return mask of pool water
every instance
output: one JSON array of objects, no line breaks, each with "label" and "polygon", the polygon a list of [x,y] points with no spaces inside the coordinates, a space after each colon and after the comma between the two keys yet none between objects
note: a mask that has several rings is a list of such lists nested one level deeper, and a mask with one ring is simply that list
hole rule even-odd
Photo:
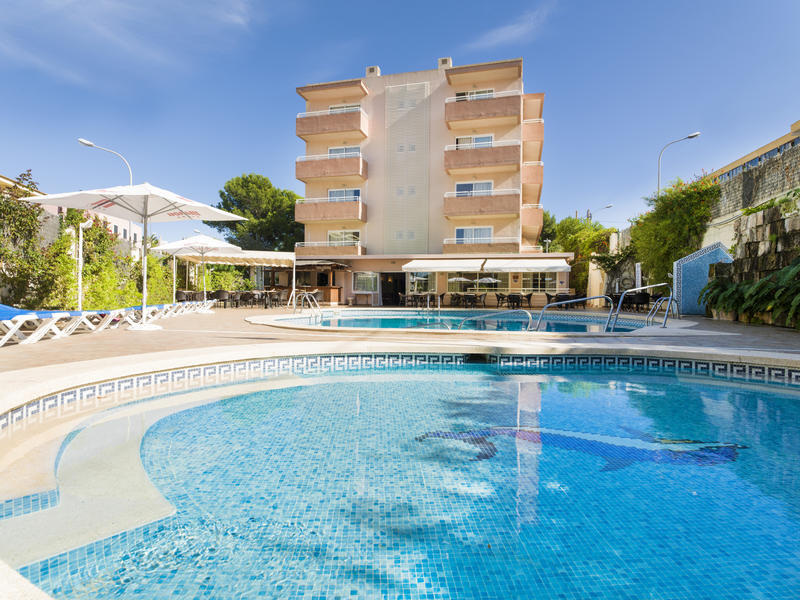
[{"label": "pool water", "polygon": [[[400,328],[419,329],[433,329],[503,331],[523,331],[527,329],[529,321],[523,313],[501,314],[496,317],[488,316],[485,311],[448,311],[425,313],[417,311],[394,311],[374,316],[362,313],[350,316],[347,312],[324,317],[320,325],[326,327],[395,329]],[[580,317],[567,314],[548,314],[542,320],[539,330],[543,332],[604,332],[606,317]],[[622,319],[615,328],[615,332],[629,332],[644,324]],[[533,312],[532,328],[535,328],[539,313]]]},{"label": "pool water", "polygon": [[800,575],[800,398],[785,390],[709,383],[663,375],[578,373],[505,375],[480,364],[436,371],[368,372],[338,377],[321,386],[310,377],[305,385],[232,397],[171,415],[154,424],[142,440],[141,459],[152,482],[177,509],[177,513],[134,537],[105,560],[74,575],[44,576],[37,582],[57,598],[511,598],[686,599],[798,598]]}]

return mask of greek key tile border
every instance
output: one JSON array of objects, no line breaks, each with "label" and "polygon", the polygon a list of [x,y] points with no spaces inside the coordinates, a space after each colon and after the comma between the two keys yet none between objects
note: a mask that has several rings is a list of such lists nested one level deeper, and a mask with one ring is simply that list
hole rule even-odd
[{"label": "greek key tile border", "polygon": [[515,372],[527,370],[552,371],[579,371],[590,370],[643,372],[703,376],[716,379],[773,384],[785,386],[800,386],[800,368],[772,366],[724,361],[699,360],[687,358],[670,358],[638,356],[584,355],[502,355],[490,357],[490,362],[497,365],[500,372]]},{"label": "greek key tile border", "polygon": [[386,370],[419,367],[437,368],[464,364],[464,354],[405,353],[371,353],[358,354],[289,356],[204,365],[138,375],[100,382],[65,390],[34,400],[0,415],[0,439],[25,429],[27,425],[34,424],[104,406],[112,406],[147,397],[286,374],[311,375],[368,369]]}]

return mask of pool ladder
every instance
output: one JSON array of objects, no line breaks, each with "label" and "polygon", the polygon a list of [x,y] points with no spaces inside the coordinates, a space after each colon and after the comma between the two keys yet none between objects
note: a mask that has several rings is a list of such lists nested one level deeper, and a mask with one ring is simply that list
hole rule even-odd
[{"label": "pool ladder", "polygon": [[298,312],[298,300],[299,302],[299,312],[302,313],[303,307],[307,302],[311,315],[312,323],[320,324],[324,317],[324,313],[316,297],[314,292],[301,292],[297,294],[294,306],[294,312]]},{"label": "pool ladder", "polygon": [[609,331],[609,325],[614,307],[613,299],[607,295],[599,295],[597,296],[587,297],[562,301],[549,303],[544,306],[540,312],[536,325],[535,331],[539,332],[540,325],[544,314],[547,309],[554,306],[583,303],[585,308],[585,304],[588,300],[599,299],[603,298],[607,300],[609,304],[609,312],[604,327],[603,332]]},{"label": "pool ladder", "polygon": [[667,298],[662,297],[658,299],[648,313],[646,320],[646,325],[655,324],[656,314],[666,300],[667,304],[663,321],[661,325],[662,328],[666,326],[671,309],[673,309],[677,318],[680,318],[680,314],[677,308],[677,303],[674,298],[672,287],[667,282],[627,289],[621,295],[609,331],[613,332],[617,323],[620,311],[625,297],[628,293],[635,292],[657,288],[665,287],[669,290],[669,294]]}]

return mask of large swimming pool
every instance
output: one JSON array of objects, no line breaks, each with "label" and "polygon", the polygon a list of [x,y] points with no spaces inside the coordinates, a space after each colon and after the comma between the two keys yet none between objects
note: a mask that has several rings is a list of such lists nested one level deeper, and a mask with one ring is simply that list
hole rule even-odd
[{"label": "large swimming pool", "polygon": [[[275,318],[274,322],[298,325],[345,328],[416,329],[483,331],[526,331],[529,325],[529,316],[522,311],[513,312],[478,310],[436,310],[424,311],[412,309],[381,310],[377,309],[347,309],[343,310],[323,310],[321,319],[310,313]],[[607,316],[571,314],[567,311],[555,311],[544,315],[539,330],[543,332],[568,333],[595,333],[604,331]],[[614,330],[618,332],[630,332],[645,325],[643,320],[621,317]],[[539,311],[528,311],[531,316],[532,329],[536,327]]]},{"label": "large swimming pool", "polygon": [[[150,481],[176,510],[175,514],[137,530],[23,567],[21,572],[57,598],[433,598],[686,599],[797,598],[800,587],[800,400],[797,390],[653,373],[571,371],[524,369],[506,373],[495,365],[462,365],[450,367],[364,370],[336,375],[299,377],[281,389],[262,389],[234,395],[220,387],[206,403],[155,419],[140,442],[140,457]],[[175,395],[142,403],[142,412],[158,413]],[[90,425],[65,440],[62,462]]]}]

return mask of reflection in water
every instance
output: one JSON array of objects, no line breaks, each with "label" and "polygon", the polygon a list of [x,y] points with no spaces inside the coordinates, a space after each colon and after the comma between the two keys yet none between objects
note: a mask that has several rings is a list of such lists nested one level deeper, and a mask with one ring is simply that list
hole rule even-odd
[{"label": "reflection in water", "polygon": [[[536,523],[537,519],[538,496],[539,490],[539,460],[541,452],[541,443],[529,442],[516,438],[515,443],[517,458],[517,479],[516,512],[518,525]],[[517,417],[516,424],[517,428],[538,428],[540,424],[541,400],[541,390],[538,382],[517,382]]]}]

